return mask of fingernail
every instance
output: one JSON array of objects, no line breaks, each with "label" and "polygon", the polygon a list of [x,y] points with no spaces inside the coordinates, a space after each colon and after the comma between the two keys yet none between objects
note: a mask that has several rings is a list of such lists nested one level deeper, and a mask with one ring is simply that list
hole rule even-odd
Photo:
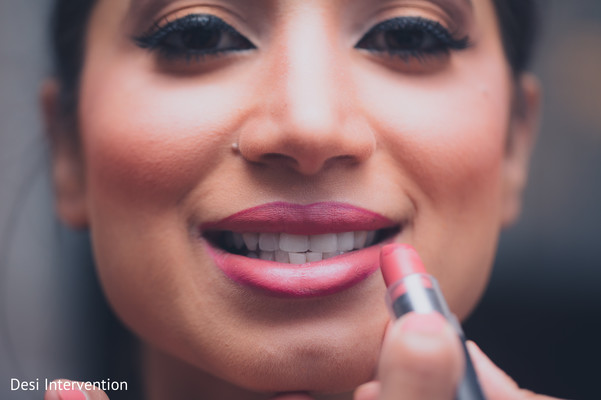
[{"label": "fingernail", "polygon": [[401,331],[406,334],[425,335],[429,335],[434,336],[442,334],[446,326],[446,321],[442,315],[436,312],[425,314],[411,313],[405,316],[402,322]]},{"label": "fingernail", "polygon": [[60,396],[60,400],[87,400],[87,395],[86,397],[85,393],[77,389],[63,389],[59,391]]}]

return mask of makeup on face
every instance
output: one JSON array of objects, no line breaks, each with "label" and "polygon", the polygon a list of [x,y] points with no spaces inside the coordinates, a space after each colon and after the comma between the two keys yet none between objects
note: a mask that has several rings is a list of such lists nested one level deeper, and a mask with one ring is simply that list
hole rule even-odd
[{"label": "makeup on face", "polygon": [[466,338],[455,316],[451,313],[435,278],[427,273],[421,260],[414,248],[406,244],[390,244],[383,247],[380,255],[382,271],[387,288],[386,302],[395,320],[410,312],[422,313],[424,314],[437,312],[443,315],[456,330],[463,346],[465,357],[465,373],[457,388],[456,400],[484,400],[485,398],[480,385],[466,345]]},{"label": "makeup on face", "polygon": [[[506,69],[491,2],[455,0],[263,2],[226,1],[204,2],[153,0],[101,0],[90,19],[80,91],[78,122],[85,165],[85,208],[90,220],[92,241],[102,287],[116,314],[147,344],[236,385],[258,391],[302,389],[339,393],[372,377],[388,320],[378,268],[381,246],[389,242],[409,242],[432,251],[423,255],[430,271],[441,278],[449,304],[461,318],[473,307],[486,283],[497,240],[503,177],[511,84]],[[344,371],[332,370],[331,365],[345,365]],[[487,97],[476,89],[487,87]],[[299,377],[298,369],[312,372]]]}]

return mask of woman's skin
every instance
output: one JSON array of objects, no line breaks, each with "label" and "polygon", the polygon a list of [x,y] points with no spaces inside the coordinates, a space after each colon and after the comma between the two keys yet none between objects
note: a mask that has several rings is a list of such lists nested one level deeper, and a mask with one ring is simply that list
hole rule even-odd
[{"label": "woman's skin", "polygon": [[[383,302],[385,287],[379,270],[343,291],[309,298],[279,297],[233,281],[217,266],[199,227],[253,207],[280,201],[303,205],[321,202],[338,202],[369,210],[393,221],[400,230],[391,240],[413,244],[441,286],[453,312],[464,319],[476,304],[488,280],[500,230],[518,216],[538,114],[539,88],[531,76],[513,77],[503,51],[491,0],[306,0],[213,0],[209,1],[99,0],[90,20],[79,96],[76,132],[65,132],[68,126],[58,110],[59,83],[48,82],[43,89],[43,102],[53,147],[53,167],[58,213],[66,224],[90,229],[99,278],[114,312],[143,340],[147,399],[265,399],[281,393],[300,392],[322,399],[348,399],[360,384],[379,378],[356,392],[359,399],[390,398],[451,398],[464,361],[452,329],[437,317],[411,315],[391,325]],[[132,39],[189,14],[212,14],[222,19],[252,44],[253,48],[210,56],[176,58],[141,46]],[[399,57],[357,45],[372,27],[392,17],[421,17],[439,23],[457,39],[468,37],[468,48],[413,57]],[[490,399],[519,398],[523,393],[475,349],[473,356]],[[105,395],[95,391],[87,396],[98,400]],[[516,92],[525,100],[515,107]]]}]

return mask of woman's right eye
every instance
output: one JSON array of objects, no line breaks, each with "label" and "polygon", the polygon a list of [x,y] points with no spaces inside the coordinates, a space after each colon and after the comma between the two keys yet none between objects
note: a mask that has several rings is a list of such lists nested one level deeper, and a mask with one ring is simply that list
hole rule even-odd
[{"label": "woman's right eye", "polygon": [[216,16],[207,14],[191,14],[186,16],[166,23],[160,26],[158,24],[142,36],[133,38],[138,46],[153,51],[158,51],[160,55],[168,59],[179,58],[201,58],[222,53],[243,51],[257,48],[252,43],[238,32],[231,26]]}]

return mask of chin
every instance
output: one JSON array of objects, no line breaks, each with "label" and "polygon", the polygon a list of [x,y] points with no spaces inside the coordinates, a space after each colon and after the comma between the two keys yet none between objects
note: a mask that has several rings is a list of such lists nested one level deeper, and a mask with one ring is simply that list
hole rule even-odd
[{"label": "chin", "polygon": [[303,332],[302,339],[264,343],[245,356],[246,360],[232,360],[231,368],[227,368],[228,373],[225,379],[253,392],[283,392],[300,391],[314,393],[342,393],[351,391],[361,384],[373,379],[378,360],[383,332],[383,328],[379,334],[356,334],[349,337],[353,333],[349,330],[346,335],[312,335],[308,332]]},{"label": "chin", "polygon": [[288,362],[277,361],[264,363],[259,366],[241,372],[237,378],[239,386],[254,392],[292,392],[299,391],[313,393],[322,393],[326,394],[350,392],[363,383],[373,379],[377,361],[378,351],[368,356],[364,354],[356,354],[348,356],[307,354],[302,357]]}]

